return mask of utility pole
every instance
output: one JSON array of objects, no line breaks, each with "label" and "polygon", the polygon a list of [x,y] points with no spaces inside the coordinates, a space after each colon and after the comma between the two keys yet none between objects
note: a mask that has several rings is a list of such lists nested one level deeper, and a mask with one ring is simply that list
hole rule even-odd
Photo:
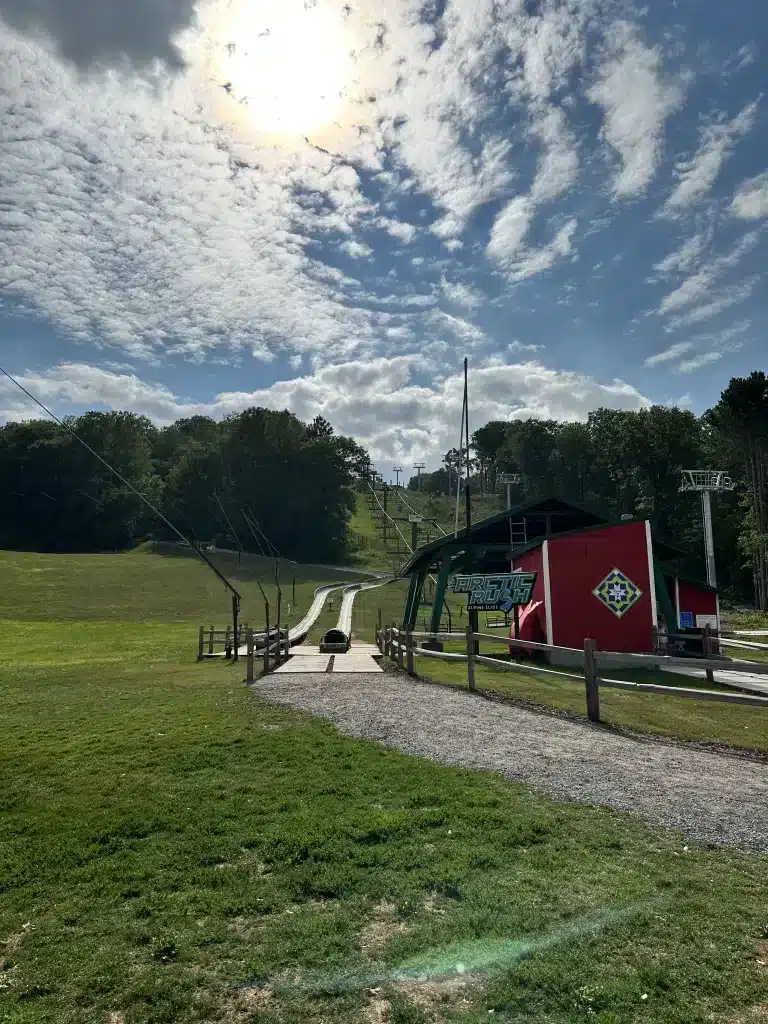
[{"label": "utility pole", "polygon": [[396,476],[396,482],[395,486],[399,488],[399,476],[403,471],[402,467],[393,467],[393,471],[395,472]]},{"label": "utility pole", "polygon": [[417,514],[413,514],[409,516],[409,521],[411,524],[411,545],[412,551],[416,552],[418,545],[418,530],[419,524],[423,521],[423,517]]},{"label": "utility pole", "polygon": [[707,582],[711,587],[716,587],[716,576],[711,507],[711,492],[731,491],[735,488],[735,484],[725,471],[697,470],[687,470],[683,472],[679,492],[686,492],[694,491],[701,493],[703,529],[704,535]]},{"label": "utility pole", "polygon": [[417,489],[419,493],[421,489],[420,483],[421,477],[421,470],[424,469],[426,464],[419,462],[421,463],[413,464],[413,468],[417,470]]}]

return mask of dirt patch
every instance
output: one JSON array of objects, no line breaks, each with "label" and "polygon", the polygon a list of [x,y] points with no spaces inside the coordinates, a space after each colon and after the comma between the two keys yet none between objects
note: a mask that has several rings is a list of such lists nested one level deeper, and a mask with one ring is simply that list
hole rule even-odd
[{"label": "dirt patch", "polygon": [[756,949],[757,954],[756,959],[757,964],[761,971],[768,973],[768,939],[763,939],[758,941]]},{"label": "dirt patch", "polygon": [[480,985],[480,979],[470,975],[424,981],[418,980],[401,981],[396,984],[396,989],[413,1003],[432,1014],[435,1019],[440,1020],[439,1009],[465,1008],[469,1006],[472,993]]},{"label": "dirt patch", "polygon": [[369,1024],[389,1024],[390,1018],[390,1004],[388,1000],[377,995],[373,995],[369,994],[369,1000],[364,1010],[364,1020]]},{"label": "dirt patch", "polygon": [[15,968],[9,961],[13,954],[22,944],[30,927],[30,922],[23,924],[19,932],[13,933],[4,940],[0,940],[0,991],[11,988],[14,983],[13,975]]},{"label": "dirt patch", "polygon": [[378,959],[394,936],[407,933],[408,929],[407,925],[403,922],[396,920],[396,908],[394,904],[383,901],[376,906],[373,919],[366,925],[360,936],[360,946],[365,955],[370,959]]},{"label": "dirt patch", "polygon": [[[270,987],[246,987],[217,1000],[218,1006],[214,1017],[210,1017],[207,1024],[240,1024],[251,1020],[254,1013],[264,1010],[274,996]],[[200,992],[198,998],[210,998],[211,994]]]},{"label": "dirt patch", "polygon": [[125,1024],[125,1015],[120,1011],[110,1011],[105,1018],[105,1024]]}]

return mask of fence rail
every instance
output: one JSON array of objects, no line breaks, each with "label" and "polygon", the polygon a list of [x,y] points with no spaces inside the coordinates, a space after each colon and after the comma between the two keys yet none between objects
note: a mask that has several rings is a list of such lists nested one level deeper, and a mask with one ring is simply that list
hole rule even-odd
[{"label": "fence rail", "polygon": [[[375,631],[378,649],[413,676],[415,657],[467,663],[467,682],[469,690],[475,690],[475,665],[480,663],[502,671],[526,671],[584,682],[588,719],[593,722],[600,722],[600,688],[617,689],[757,707],[768,709],[768,696],[649,683],[636,683],[601,676],[599,671],[601,658],[605,669],[605,660],[617,657],[617,652],[601,652],[596,650],[594,640],[586,639],[583,649],[562,647],[474,632],[469,628],[463,633],[430,633],[400,630],[395,624]],[[509,647],[513,645],[543,651],[562,651],[581,654],[584,668],[581,673],[566,672],[538,665],[503,660],[478,653],[476,644],[481,640]],[[639,665],[657,666],[662,656],[664,664],[676,667],[697,668],[706,673],[707,680],[712,680],[713,664],[719,663],[730,672],[768,674],[768,663],[722,660],[718,658],[696,659],[640,654],[620,654]],[[463,640],[467,646],[464,652],[436,650],[418,646],[416,640]]]}]

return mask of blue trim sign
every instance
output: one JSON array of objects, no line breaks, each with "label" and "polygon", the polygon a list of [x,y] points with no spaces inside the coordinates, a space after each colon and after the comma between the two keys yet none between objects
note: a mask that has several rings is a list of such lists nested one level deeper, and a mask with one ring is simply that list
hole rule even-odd
[{"label": "blue trim sign", "polygon": [[692,612],[686,612],[680,611],[680,628],[694,628],[694,618]]},{"label": "blue trim sign", "polygon": [[499,611],[508,612],[515,606],[526,605],[531,601],[533,591],[537,578],[537,572],[518,572],[509,574],[453,576],[447,587],[456,594],[464,593],[468,595],[467,611]]}]

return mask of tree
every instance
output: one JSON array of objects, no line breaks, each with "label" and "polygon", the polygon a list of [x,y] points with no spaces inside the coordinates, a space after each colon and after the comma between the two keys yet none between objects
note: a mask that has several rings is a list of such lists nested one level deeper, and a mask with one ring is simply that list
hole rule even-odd
[{"label": "tree", "polygon": [[744,474],[747,494],[746,513],[740,539],[741,550],[750,561],[753,574],[756,603],[761,610],[768,608],[768,379],[763,371],[755,371],[746,378],[732,378],[714,409],[706,415],[706,419],[725,450],[736,456]]},{"label": "tree", "polygon": [[334,430],[330,423],[322,416],[318,414],[307,428],[307,435],[312,439],[318,439],[329,438],[334,434]]}]

